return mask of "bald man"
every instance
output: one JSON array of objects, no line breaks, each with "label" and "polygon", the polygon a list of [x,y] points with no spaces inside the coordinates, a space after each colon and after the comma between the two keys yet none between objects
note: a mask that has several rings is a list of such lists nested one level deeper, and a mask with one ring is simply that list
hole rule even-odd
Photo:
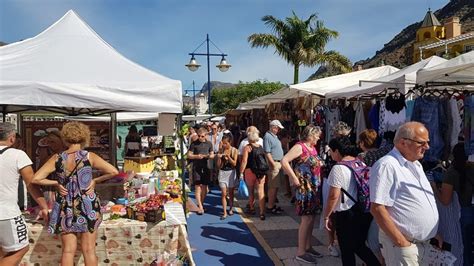
[{"label": "bald man", "polygon": [[433,192],[419,161],[429,148],[429,133],[425,126],[418,122],[409,122],[402,125],[396,133],[394,140],[395,147],[385,156],[375,163],[370,172],[370,186],[371,212],[380,228],[379,238],[382,248],[382,252],[386,265],[422,265],[423,256],[430,247],[429,240],[437,235],[439,217]]}]

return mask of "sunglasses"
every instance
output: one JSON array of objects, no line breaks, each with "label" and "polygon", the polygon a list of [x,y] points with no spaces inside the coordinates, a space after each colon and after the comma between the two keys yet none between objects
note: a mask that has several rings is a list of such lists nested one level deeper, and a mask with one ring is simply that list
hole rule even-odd
[{"label": "sunglasses", "polygon": [[205,138],[207,136],[203,135],[199,135],[199,138]]},{"label": "sunglasses", "polygon": [[430,144],[430,143],[429,139],[428,141],[420,141],[409,138],[405,138],[403,139],[411,141],[419,145],[420,146],[425,146]]}]

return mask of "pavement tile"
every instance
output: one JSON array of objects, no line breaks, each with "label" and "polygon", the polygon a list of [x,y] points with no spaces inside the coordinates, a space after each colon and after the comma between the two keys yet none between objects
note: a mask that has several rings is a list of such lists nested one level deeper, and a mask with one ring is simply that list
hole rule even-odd
[{"label": "pavement tile", "polygon": [[274,248],[273,250],[280,259],[283,260],[294,258],[296,253],[297,247],[287,247],[283,248]]},{"label": "pavement tile", "polygon": [[[244,214],[255,227],[268,246],[272,249],[273,253],[278,257],[283,265],[294,266],[300,266],[311,265],[296,261],[295,257],[297,246],[297,236],[300,217],[296,215],[294,206],[290,201],[290,199],[280,194],[278,205],[285,211],[280,215],[276,215],[266,214],[266,220],[261,221],[257,215],[252,216]],[[339,257],[331,257],[327,248],[328,238],[327,232],[323,229],[319,229],[320,215],[316,215],[315,225],[312,231],[312,241],[314,249],[325,256],[317,260],[317,265],[326,265],[331,266],[336,265],[342,265]],[[238,200],[238,205],[244,209],[248,200]],[[359,266],[360,260],[357,261]],[[258,207],[257,212],[258,215]]]},{"label": "pavement tile", "polygon": [[[272,249],[278,248],[289,247],[297,247],[298,239],[298,229],[290,229],[288,230],[267,230],[259,232]],[[312,242],[315,245],[321,245],[321,241],[320,243],[313,235]]]}]

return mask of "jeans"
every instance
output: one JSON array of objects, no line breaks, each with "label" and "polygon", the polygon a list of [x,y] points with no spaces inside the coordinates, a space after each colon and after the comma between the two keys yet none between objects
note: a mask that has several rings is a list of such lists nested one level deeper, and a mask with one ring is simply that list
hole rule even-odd
[{"label": "jeans", "polygon": [[463,253],[463,265],[467,265],[472,266],[474,261],[472,257],[472,244],[474,229],[474,206],[469,207],[461,207],[461,217],[460,219],[462,235],[463,244],[464,248]]},{"label": "jeans", "polygon": [[367,234],[372,220],[372,215],[369,213],[363,213],[353,210],[358,207],[354,207],[348,210],[335,213],[335,225],[339,246],[340,246],[342,263],[345,266],[349,265],[354,266],[356,265],[355,254],[368,265],[380,265],[380,264],[377,258],[373,253],[366,245]]}]

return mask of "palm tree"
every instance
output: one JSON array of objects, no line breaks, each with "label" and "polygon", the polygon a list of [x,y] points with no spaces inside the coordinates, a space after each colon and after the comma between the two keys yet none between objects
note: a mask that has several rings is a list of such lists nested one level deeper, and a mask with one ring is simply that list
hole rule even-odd
[{"label": "palm tree", "polygon": [[325,47],[330,40],[338,37],[338,32],[325,27],[322,21],[317,19],[317,15],[313,14],[306,20],[299,19],[293,10],[293,16],[286,18],[284,22],[270,15],[263,16],[262,21],[271,28],[274,34],[258,33],[253,34],[248,37],[248,41],[252,47],[262,47],[266,48],[273,45],[275,52],[286,60],[286,61],[294,66],[294,84],[298,83],[299,73],[299,68],[301,65],[311,67],[318,65],[329,65],[335,69],[345,72],[351,71],[351,63],[349,59],[335,51],[326,51]]}]

